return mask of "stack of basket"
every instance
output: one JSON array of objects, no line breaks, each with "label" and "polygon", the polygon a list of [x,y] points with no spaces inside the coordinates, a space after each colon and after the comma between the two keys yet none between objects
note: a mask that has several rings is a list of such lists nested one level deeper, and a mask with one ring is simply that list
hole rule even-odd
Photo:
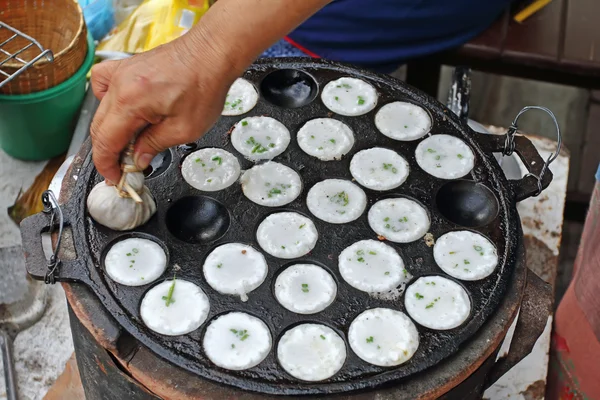
[{"label": "stack of basket", "polygon": [[[34,38],[45,48],[52,50],[55,59],[52,63],[43,58],[0,89],[0,147],[9,154],[22,159],[37,160],[50,158],[60,154],[68,148],[77,112],[85,94],[86,76],[93,62],[94,44],[88,34],[81,8],[76,0],[0,0],[0,21],[5,23]],[[17,52],[27,44],[24,38],[15,38],[1,48],[9,53]],[[39,49],[34,46],[19,54],[20,59],[31,60],[39,54]],[[4,71],[11,74],[17,71],[24,64],[10,61],[1,66]],[[0,44],[11,38],[12,33],[5,29],[0,31]],[[0,52],[0,62],[4,59]]]}]

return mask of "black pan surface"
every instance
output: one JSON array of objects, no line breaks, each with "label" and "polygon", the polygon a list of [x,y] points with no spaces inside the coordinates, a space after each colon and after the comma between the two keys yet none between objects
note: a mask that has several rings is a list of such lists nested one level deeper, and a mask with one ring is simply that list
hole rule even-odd
[{"label": "black pan surface", "polygon": [[[518,246],[522,233],[515,205],[517,200],[532,194],[537,188],[532,181],[508,182],[491,154],[501,149],[504,139],[476,133],[463,124],[438,102],[392,78],[324,61],[297,59],[267,59],[250,67],[243,77],[255,85],[261,95],[258,105],[247,114],[237,117],[222,117],[209,133],[194,144],[170,149],[155,160],[146,183],[157,200],[158,212],[147,224],[129,233],[119,233],[98,225],[86,214],[85,201],[88,193],[101,178],[94,168],[89,153],[80,172],[75,194],[64,208],[66,222],[72,226],[78,260],[63,263],[58,279],[81,281],[90,286],[117,321],[134,337],[161,357],[206,379],[243,389],[267,394],[294,395],[333,394],[396,384],[438,363],[458,350],[482,325],[498,306],[514,268]],[[317,182],[330,178],[350,178],[349,163],[354,153],[374,146],[392,148],[408,161],[411,172],[406,182],[397,189],[381,193],[364,189],[368,197],[368,207],[381,198],[404,196],[418,201],[429,210],[431,222],[430,232],[435,239],[452,230],[469,229],[487,236],[497,247],[500,262],[494,273],[481,281],[459,282],[469,293],[472,303],[472,314],[464,324],[450,331],[433,331],[417,325],[420,335],[419,349],[411,360],[397,367],[385,368],[368,364],[357,357],[348,346],[347,360],[339,373],[324,382],[308,383],[291,377],[278,364],[275,351],[279,337],[289,328],[303,322],[315,322],[330,326],[346,340],[350,322],[365,309],[384,307],[404,311],[403,299],[382,300],[357,290],[345,283],[337,269],[337,257],[344,248],[359,240],[378,238],[368,225],[366,211],[357,221],[342,225],[328,224],[312,216],[305,204],[306,193]],[[202,193],[189,186],[181,177],[180,163],[195,148],[220,147],[237,156],[244,170],[254,165],[232,147],[228,133],[234,124],[246,116],[268,115],[282,122],[291,132],[292,140],[286,152],[273,159],[298,171],[305,185],[301,196],[289,205],[275,209],[258,206],[243,196],[239,183],[219,192]],[[281,260],[264,253],[269,266],[268,279],[243,302],[237,297],[218,294],[205,282],[202,272],[203,259],[219,244],[242,241],[260,250],[254,234],[258,225],[270,212],[292,210],[310,217],[316,225],[320,238],[314,250],[308,256],[293,260]],[[399,143],[380,134],[374,125],[374,116],[381,106],[396,100],[412,102],[428,110],[433,121],[431,134],[447,134],[462,138],[476,155],[476,166],[469,175],[460,180],[450,181],[435,178],[422,171],[415,161],[414,151],[420,140]],[[246,371],[229,371],[213,365],[204,353],[201,345],[205,327],[217,315],[236,310],[255,315],[267,324],[273,336],[273,350],[261,364]],[[176,276],[199,285],[210,298],[210,313],[206,323],[197,331],[178,337],[167,337],[149,331],[140,320],[139,306],[144,293],[156,284],[173,277],[174,265],[180,266]],[[161,279],[147,286],[128,287],[117,284],[103,273],[103,256],[110,244],[122,236],[150,236],[168,248],[171,265]],[[272,289],[273,278],[283,267],[299,262],[309,262],[322,266],[332,274],[338,285],[337,300],[322,312],[307,317],[285,310],[275,299]],[[295,139],[296,133],[305,122],[318,117],[331,117],[342,121],[354,130],[356,142],[351,152],[340,161],[320,161],[302,152]],[[320,91],[327,82],[344,76],[360,78],[372,84],[379,93],[378,105],[371,113],[357,117],[345,117],[331,113],[320,101]],[[423,239],[407,244],[387,243],[398,251],[414,279],[424,275],[445,275],[435,263],[432,248]],[[192,224],[208,232],[201,244],[174,237],[172,230]],[[39,222],[32,221],[22,230],[40,230]],[[290,91],[290,83],[300,85],[306,90]],[[543,182],[546,187],[552,177],[549,173]]]}]

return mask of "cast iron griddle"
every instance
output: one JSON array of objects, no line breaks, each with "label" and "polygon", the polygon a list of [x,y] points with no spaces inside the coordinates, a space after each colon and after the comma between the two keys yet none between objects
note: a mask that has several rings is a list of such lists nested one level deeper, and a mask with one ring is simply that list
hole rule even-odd
[{"label": "cast iron griddle", "polygon": [[[505,138],[475,133],[438,102],[390,77],[359,70],[330,62],[300,59],[267,59],[252,66],[244,75],[262,93],[258,105],[247,114],[237,117],[224,117],[196,144],[171,149],[155,159],[146,183],[157,200],[158,212],[147,224],[129,233],[114,232],[97,224],[86,214],[85,200],[92,187],[101,180],[88,154],[78,175],[77,187],[69,203],[63,206],[66,224],[71,226],[78,258],[61,264],[57,279],[85,282],[95,292],[111,314],[131,335],[163,358],[206,379],[255,392],[286,395],[332,394],[395,384],[439,362],[453,353],[478,330],[499,304],[515,265],[518,247],[522,235],[515,202],[535,194],[538,189],[536,177],[529,176],[519,181],[507,181],[492,155],[492,151],[502,151]],[[420,335],[420,346],[411,360],[397,367],[385,368],[368,364],[357,357],[348,346],[347,359],[339,373],[324,382],[308,383],[291,377],[278,364],[276,354],[278,340],[287,329],[301,322],[321,323],[335,329],[346,341],[349,325],[356,316],[366,309],[383,306],[405,312],[403,299],[381,300],[353,288],[342,279],[337,267],[337,258],[342,250],[359,240],[378,238],[366,222],[368,209],[378,199],[404,196],[418,201],[429,210],[431,222],[430,232],[435,239],[452,230],[471,229],[488,237],[498,248],[499,264],[494,273],[484,280],[473,282],[459,282],[470,294],[473,313],[459,328],[444,332],[434,331],[417,325]],[[285,207],[269,208],[254,204],[243,195],[240,184],[235,184],[220,192],[204,193],[192,188],[181,178],[181,160],[195,148],[220,147],[237,156],[243,170],[254,165],[235,150],[229,141],[229,131],[234,124],[246,116],[270,116],[282,122],[291,132],[292,140],[286,152],[273,159],[298,171],[304,184],[302,195]],[[314,184],[328,178],[351,178],[348,165],[355,152],[375,146],[393,149],[409,161],[410,173],[405,183],[395,190],[377,192],[363,188],[368,197],[368,208],[358,220],[344,225],[328,224],[312,216],[305,204],[306,194]],[[428,110],[432,119],[432,134],[444,133],[459,137],[470,146],[476,157],[475,167],[465,179],[451,181],[438,179],[427,174],[415,163],[414,151],[420,141],[400,142],[385,137],[375,128],[374,117],[381,106],[396,100],[413,102]],[[273,350],[261,364],[246,371],[230,371],[214,366],[205,355],[201,345],[205,327],[216,316],[234,310],[256,315],[267,324],[273,337]],[[143,295],[151,287],[173,276],[175,263],[180,267],[176,277],[198,284],[210,298],[210,312],[206,323],[197,331],[178,337],[167,337],[149,331],[140,320],[139,307]],[[204,259],[215,247],[228,242],[249,243],[265,255],[270,269],[266,281],[243,302],[237,297],[218,294],[204,281],[202,270]],[[117,284],[103,273],[103,256],[113,241],[132,236],[149,237],[164,245],[170,257],[170,266],[160,281],[141,287],[129,287]],[[329,271],[338,283],[337,300],[322,312],[312,315],[298,315],[284,309],[273,296],[274,277],[287,266],[301,262],[315,263]],[[277,259],[261,250],[255,236],[257,226],[268,214],[285,210],[296,211],[311,218],[319,231],[319,241],[311,254],[294,260]],[[331,117],[343,121],[354,131],[356,142],[350,153],[340,161],[321,161],[302,152],[296,142],[296,133],[305,122],[318,117]],[[357,117],[345,117],[331,113],[320,101],[320,90],[327,82],[344,76],[364,79],[375,87],[379,94],[378,106],[370,113]],[[414,279],[424,275],[445,275],[434,261],[432,247],[422,239],[408,244],[387,243],[398,251]],[[48,217],[40,214],[26,220],[22,226],[29,271],[34,277],[43,278],[46,266],[41,249],[40,232],[48,229]],[[532,144],[525,137],[516,136],[516,151],[533,174],[539,176],[543,163]],[[544,175],[543,187],[547,187],[552,178],[549,171]]]}]

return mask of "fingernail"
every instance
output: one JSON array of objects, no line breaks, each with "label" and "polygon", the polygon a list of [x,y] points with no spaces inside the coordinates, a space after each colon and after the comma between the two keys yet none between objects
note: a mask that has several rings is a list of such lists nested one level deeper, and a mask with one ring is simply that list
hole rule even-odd
[{"label": "fingernail", "polygon": [[136,165],[140,170],[144,170],[149,166],[151,162],[154,157],[152,154],[145,153],[138,156],[136,162],[135,160]]}]

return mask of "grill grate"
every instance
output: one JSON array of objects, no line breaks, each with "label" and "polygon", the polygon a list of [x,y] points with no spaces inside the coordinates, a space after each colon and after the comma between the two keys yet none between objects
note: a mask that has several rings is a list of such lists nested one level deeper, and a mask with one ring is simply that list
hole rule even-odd
[{"label": "grill grate", "polygon": [[[11,32],[13,36],[11,36],[0,44],[0,88],[14,79],[23,72],[42,58],[45,57],[48,61],[53,62],[54,58],[52,51],[49,49],[44,49],[42,45],[35,39],[4,23],[0,21],[0,31],[5,29]],[[12,53],[6,50],[6,45],[18,37],[26,40],[28,43],[18,50],[13,52]],[[18,56],[33,46],[37,47],[40,53],[29,61]],[[12,73],[7,72],[2,70],[3,65],[7,64],[10,60],[22,65],[19,69]]]}]

